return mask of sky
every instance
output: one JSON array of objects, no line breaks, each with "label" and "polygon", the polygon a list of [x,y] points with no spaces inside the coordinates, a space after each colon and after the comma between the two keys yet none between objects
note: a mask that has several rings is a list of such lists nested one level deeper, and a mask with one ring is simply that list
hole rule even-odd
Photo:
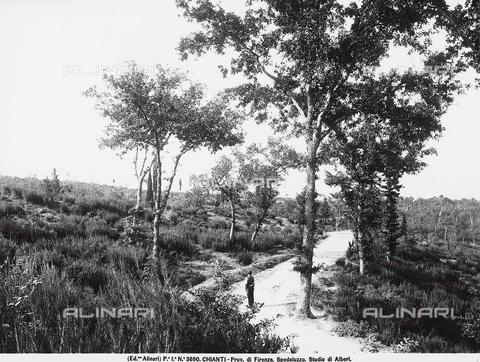
[{"label": "sky", "polygon": [[[102,69],[107,68],[110,72],[118,73],[125,69],[126,61],[135,61],[149,72],[157,64],[177,68],[187,72],[189,77],[206,85],[209,95],[241,82],[241,77],[224,79],[218,69],[219,64],[229,64],[225,57],[210,54],[204,57],[181,62],[175,49],[181,37],[196,29],[196,25],[189,23],[180,16],[173,0],[96,0],[0,0],[0,43],[2,50],[0,61],[0,175],[46,177],[55,166],[61,178],[73,180],[131,187],[136,186],[131,157],[120,158],[111,151],[99,148],[99,140],[107,123],[96,111],[92,100],[81,95],[88,87],[102,84]],[[453,198],[480,198],[480,163],[477,159],[480,154],[480,91],[472,89],[457,98],[442,120],[445,130],[441,139],[432,143],[439,155],[427,158],[428,166],[418,174],[404,177],[402,196],[427,197],[441,194]],[[216,159],[205,150],[185,155],[180,166],[179,175],[185,188],[190,174],[206,173],[213,165]],[[273,133],[269,126],[246,122],[246,142],[265,142]],[[305,175],[296,171],[289,175],[281,187],[282,194],[293,197],[305,184]],[[387,62],[389,67],[408,67],[418,61],[397,48]],[[321,185],[320,177],[320,192],[327,195],[331,190]],[[236,0],[226,0],[227,6],[239,6]],[[295,142],[300,148],[305,144],[299,140]],[[179,190],[176,182],[174,191]],[[473,73],[464,77],[473,77]]]}]

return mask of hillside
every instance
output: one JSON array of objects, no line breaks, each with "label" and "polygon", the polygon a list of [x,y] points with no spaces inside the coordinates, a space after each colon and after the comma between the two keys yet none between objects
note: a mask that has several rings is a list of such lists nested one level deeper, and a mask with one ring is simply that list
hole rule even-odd
[{"label": "hillside", "polygon": [[[293,256],[299,236],[296,226],[285,219],[269,217],[254,247],[250,243],[250,233],[248,227],[248,209],[238,210],[237,236],[234,244],[228,240],[229,221],[221,204],[211,204],[200,207],[189,206],[185,194],[176,193],[172,196],[162,223],[163,259],[158,273],[151,273],[151,229],[152,211],[146,206],[135,230],[131,229],[131,212],[134,194],[132,190],[92,184],[70,183],[69,191],[53,200],[46,195],[40,180],[0,177],[0,271],[2,278],[0,289],[0,349],[4,352],[51,352],[154,351],[158,350],[185,351],[200,344],[188,342],[189,338],[205,339],[228,350],[244,351],[255,340],[266,347],[258,347],[254,350],[276,351],[284,341],[263,332],[263,327],[250,327],[250,332],[234,341],[219,343],[225,337],[221,328],[233,328],[242,334],[252,314],[241,312],[236,307],[241,301],[225,300],[221,294],[210,292],[208,308],[231,308],[230,316],[214,315],[188,327],[182,327],[183,321],[201,313],[202,306],[189,304],[181,299],[181,292],[205,281],[212,280],[222,283],[230,283],[244,277],[247,265],[259,269],[270,267]],[[61,318],[63,308],[75,306],[90,310],[96,306],[122,307],[131,305],[155,308],[156,317],[152,320],[105,320],[101,321]],[[200,335],[205,323],[218,324],[215,339]],[[197,291],[198,298],[203,298],[203,291]],[[272,345],[265,345],[264,341],[271,339]],[[165,332],[165,325],[171,325],[171,329]],[[226,320],[237,314],[238,319]],[[118,328],[125,330],[118,334]]]},{"label": "hillside", "polygon": [[[382,249],[377,245],[369,276],[358,275],[358,263],[353,244],[351,244],[346,257],[338,260],[329,282],[336,284],[335,288],[317,288],[315,292],[315,305],[326,310],[333,315],[340,323],[335,330],[340,336],[365,338],[368,342],[370,350],[374,352],[385,347],[392,352],[463,352],[480,352],[480,329],[479,317],[480,295],[479,282],[480,250],[479,246],[461,242],[447,244],[441,240],[428,243],[419,243],[413,236],[402,240],[396,257],[388,263],[381,259]],[[364,316],[364,310],[373,312]],[[425,314],[417,314],[423,309]],[[402,314],[401,308],[408,311]]]}]

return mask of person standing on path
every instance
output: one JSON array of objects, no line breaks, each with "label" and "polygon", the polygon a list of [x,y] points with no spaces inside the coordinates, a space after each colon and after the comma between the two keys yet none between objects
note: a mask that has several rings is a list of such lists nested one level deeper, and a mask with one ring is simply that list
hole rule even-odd
[{"label": "person standing on path", "polygon": [[254,304],[254,289],[255,283],[254,279],[252,275],[252,271],[249,271],[245,287],[246,289],[248,300],[248,306],[252,308]]}]

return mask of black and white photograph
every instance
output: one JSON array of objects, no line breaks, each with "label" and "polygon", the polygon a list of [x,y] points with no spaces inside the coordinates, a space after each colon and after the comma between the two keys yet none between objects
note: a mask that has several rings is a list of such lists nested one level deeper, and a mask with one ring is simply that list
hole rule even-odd
[{"label": "black and white photograph", "polygon": [[340,362],[400,360],[477,361],[480,345],[480,0],[0,0],[0,203],[0,359],[62,361],[189,362]]}]

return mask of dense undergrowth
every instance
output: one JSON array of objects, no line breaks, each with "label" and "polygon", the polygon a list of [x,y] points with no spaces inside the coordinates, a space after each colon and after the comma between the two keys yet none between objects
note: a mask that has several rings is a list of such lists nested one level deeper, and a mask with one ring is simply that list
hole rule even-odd
[{"label": "dense undergrowth", "polygon": [[[271,323],[250,324],[253,314],[240,312],[238,308],[239,300],[216,292],[199,292],[196,302],[188,302],[180,297],[183,289],[201,281],[202,277],[183,271],[179,266],[179,261],[205,258],[205,250],[229,253],[238,259],[239,264],[246,265],[253,261],[253,251],[275,252],[280,248],[293,248],[298,244],[299,236],[298,231],[285,229],[280,232],[273,227],[261,233],[255,245],[251,245],[247,225],[240,225],[235,243],[228,241],[228,223],[214,215],[213,221],[201,208],[180,207],[180,197],[174,197],[162,229],[163,259],[153,270],[149,256],[151,252],[150,211],[146,209],[134,234],[129,229],[134,194],[126,191],[107,187],[80,188],[53,200],[47,197],[35,183],[31,180],[0,185],[0,352],[277,352],[288,342],[271,334]],[[154,309],[154,318],[75,318],[62,315],[64,308],[80,307],[88,314],[98,308],[121,308],[125,307],[150,308]]]},{"label": "dense undergrowth", "polygon": [[[341,322],[336,330],[341,336],[365,337],[372,343],[379,342],[398,352],[480,352],[480,318],[478,313],[480,309],[479,269],[480,257],[480,248],[463,243],[448,245],[441,243],[433,243],[428,246],[416,245],[413,240],[408,240],[399,246],[398,256],[389,263],[372,261],[369,270],[369,275],[360,276],[356,265],[339,260],[340,267],[333,278],[339,289],[329,292],[316,290],[316,304],[324,306]],[[427,316],[415,318],[405,314],[403,318],[381,318],[373,316],[363,315],[364,308],[381,308],[383,316],[396,312],[397,308],[415,309],[424,308],[450,308],[454,316],[432,318]]]}]

